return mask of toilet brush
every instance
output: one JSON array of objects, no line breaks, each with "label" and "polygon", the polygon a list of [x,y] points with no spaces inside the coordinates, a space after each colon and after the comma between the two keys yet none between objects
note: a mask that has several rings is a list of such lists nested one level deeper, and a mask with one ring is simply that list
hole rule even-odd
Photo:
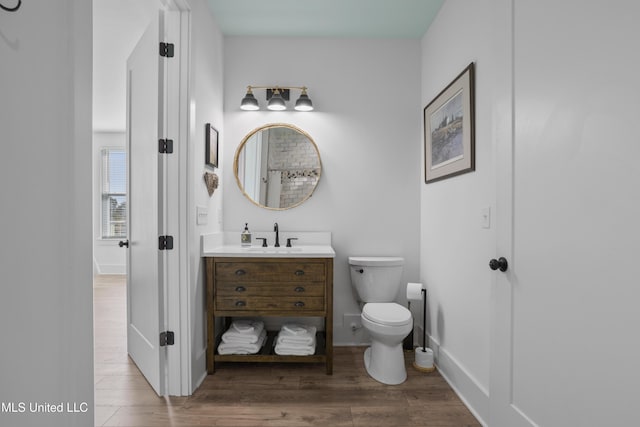
[{"label": "toilet brush", "polygon": [[423,304],[423,327],[422,348],[418,347],[415,350],[415,360],[413,366],[418,370],[422,372],[431,372],[435,370],[433,362],[433,351],[426,347],[426,289],[421,289]]}]

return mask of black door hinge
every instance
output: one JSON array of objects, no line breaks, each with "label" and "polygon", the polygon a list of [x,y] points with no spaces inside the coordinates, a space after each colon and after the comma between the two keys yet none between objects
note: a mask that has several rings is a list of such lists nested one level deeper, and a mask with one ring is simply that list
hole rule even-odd
[{"label": "black door hinge", "polygon": [[172,250],[173,248],[173,236],[166,235],[168,236],[159,236],[159,250]]},{"label": "black door hinge", "polygon": [[170,43],[168,43],[160,42],[159,50],[160,56],[165,57],[174,57],[174,44]]},{"label": "black door hinge", "polygon": [[160,332],[160,345],[161,347],[174,345],[174,332],[170,331]]},{"label": "black door hinge", "polygon": [[159,153],[173,153],[173,140],[169,139],[160,139],[159,142]]}]

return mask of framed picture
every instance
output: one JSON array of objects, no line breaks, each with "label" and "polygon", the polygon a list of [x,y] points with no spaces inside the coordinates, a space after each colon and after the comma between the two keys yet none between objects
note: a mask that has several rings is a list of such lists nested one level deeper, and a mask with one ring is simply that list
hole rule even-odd
[{"label": "framed picture", "polygon": [[208,123],[207,123],[205,127],[205,163],[207,166],[218,167],[218,131]]},{"label": "framed picture", "polygon": [[474,89],[474,64],[472,63],[461,73],[424,108],[424,141],[425,183],[433,182],[475,170]]}]

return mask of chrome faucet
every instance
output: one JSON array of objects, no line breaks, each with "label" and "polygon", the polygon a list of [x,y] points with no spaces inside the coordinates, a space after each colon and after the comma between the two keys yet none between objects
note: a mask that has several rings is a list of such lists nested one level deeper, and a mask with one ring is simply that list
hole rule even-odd
[{"label": "chrome faucet", "polygon": [[277,223],[275,223],[274,226],[275,238],[275,242],[274,247],[280,247],[279,238],[279,228]]}]

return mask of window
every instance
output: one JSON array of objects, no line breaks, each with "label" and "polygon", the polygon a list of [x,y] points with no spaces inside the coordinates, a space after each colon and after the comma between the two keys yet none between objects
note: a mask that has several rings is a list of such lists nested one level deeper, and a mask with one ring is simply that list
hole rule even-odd
[{"label": "window", "polygon": [[109,239],[126,238],[127,233],[126,224],[126,155],[124,149],[106,148],[102,150],[102,183],[101,190],[102,194],[101,203],[102,219],[101,234],[103,239]]}]

